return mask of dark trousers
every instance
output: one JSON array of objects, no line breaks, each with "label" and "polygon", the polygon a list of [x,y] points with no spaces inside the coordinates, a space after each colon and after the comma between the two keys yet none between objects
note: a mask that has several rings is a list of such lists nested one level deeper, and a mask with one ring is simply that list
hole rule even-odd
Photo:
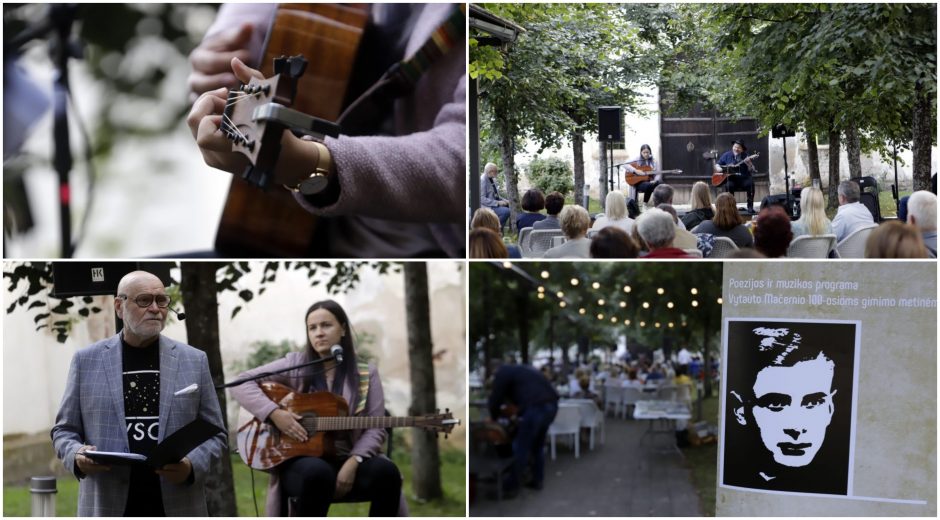
[{"label": "dark trousers", "polygon": [[510,208],[505,206],[490,207],[496,214],[499,219],[501,232],[506,226],[506,224],[511,214]]},{"label": "dark trousers", "polygon": [[[336,478],[344,460],[327,460],[315,457],[297,457],[286,462],[281,466],[280,483],[282,494],[282,514],[286,516],[288,498],[296,498],[295,507],[292,513],[296,516],[326,516],[333,499],[336,487]],[[352,489],[340,501],[371,501],[369,516],[396,516],[398,512],[402,481],[399,470],[392,461],[383,457],[371,457],[364,460],[358,467]]]},{"label": "dark trousers", "polygon": [[644,203],[648,203],[651,197],[653,192],[658,185],[663,184],[659,181],[644,181],[634,186],[637,194],[637,201],[639,198],[639,193],[643,192],[644,196]]},{"label": "dark trousers", "polygon": [[753,212],[754,199],[755,193],[755,188],[752,176],[736,175],[728,176],[725,186],[727,191],[733,195],[736,191],[745,191],[747,195],[747,209]]},{"label": "dark trousers", "polygon": [[544,478],[544,448],[547,431],[556,416],[558,408],[557,402],[550,402],[527,407],[519,418],[517,434],[513,442],[513,450],[515,462],[512,473],[507,481],[507,488],[511,489],[519,486],[530,456],[532,460],[532,483],[539,486]]}]

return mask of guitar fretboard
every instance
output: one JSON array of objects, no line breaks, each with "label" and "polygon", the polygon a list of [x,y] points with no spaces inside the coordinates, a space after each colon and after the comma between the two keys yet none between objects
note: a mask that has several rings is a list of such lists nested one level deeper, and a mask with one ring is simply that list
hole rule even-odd
[{"label": "guitar fretboard", "polygon": [[415,417],[304,417],[300,422],[309,431],[324,431],[386,428],[411,427],[415,426]]}]

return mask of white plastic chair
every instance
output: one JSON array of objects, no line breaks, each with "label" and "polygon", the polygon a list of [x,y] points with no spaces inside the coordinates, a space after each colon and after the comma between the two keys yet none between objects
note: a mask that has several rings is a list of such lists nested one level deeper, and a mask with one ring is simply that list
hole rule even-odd
[{"label": "white plastic chair", "polygon": [[804,235],[796,237],[790,244],[787,252],[787,256],[793,258],[827,258],[830,251],[836,248],[836,236],[833,234],[826,234],[822,235]]},{"label": "white plastic chair", "polygon": [[715,236],[714,239],[715,241],[714,246],[708,258],[724,258],[729,256],[738,249],[738,248],[734,241],[727,237]]},{"label": "white plastic chair", "polygon": [[553,237],[564,237],[562,230],[553,230],[533,229],[528,236],[528,242],[526,248],[529,252],[531,257],[542,258],[545,252],[552,247]]},{"label": "white plastic chair", "polygon": [[636,387],[631,386],[622,388],[622,405],[624,409],[624,414],[626,418],[628,406],[631,410],[629,417],[632,417],[632,410],[635,406],[636,402],[642,400],[646,399],[643,394],[642,390]]},{"label": "white plastic chair", "polygon": [[575,457],[579,459],[581,416],[580,407],[576,405],[567,406],[562,403],[559,406],[557,414],[547,433],[550,439],[551,459],[556,460],[556,437],[560,435],[572,435],[574,442]]},{"label": "white plastic chair", "polygon": [[611,406],[613,407],[614,417],[617,417],[618,413],[623,410],[622,398],[623,392],[623,388],[618,384],[614,385],[605,385],[605,390],[604,409],[605,413],[610,410]]},{"label": "white plastic chair", "polygon": [[836,245],[836,250],[841,258],[864,258],[865,245],[870,234],[874,229],[878,227],[878,224],[872,224],[858,229],[854,231]]},{"label": "white plastic chair", "polygon": [[597,406],[594,400],[590,399],[573,399],[566,402],[576,404],[580,407],[581,427],[590,429],[589,447],[592,451],[594,448],[595,430],[599,429],[601,436],[601,444],[605,444],[605,420],[604,415]]},{"label": "white plastic chair", "polygon": [[533,230],[533,227],[526,227],[519,231],[518,243],[522,256],[525,257],[529,256],[530,251],[527,251],[526,247],[529,245],[527,243],[529,235]]},{"label": "white plastic chair", "polygon": [[671,384],[666,384],[659,387],[657,394],[657,399],[665,401],[672,401],[676,400],[678,390],[676,386]]}]

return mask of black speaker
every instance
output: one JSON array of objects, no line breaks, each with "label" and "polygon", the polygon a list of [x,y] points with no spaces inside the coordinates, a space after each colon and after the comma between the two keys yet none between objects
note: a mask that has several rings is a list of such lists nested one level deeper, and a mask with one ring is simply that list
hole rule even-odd
[{"label": "black speaker", "polygon": [[790,129],[782,124],[778,124],[773,126],[772,131],[772,137],[776,138],[795,137],[795,131]]},{"label": "black speaker", "polygon": [[135,270],[144,270],[154,274],[167,286],[171,285],[170,269],[174,266],[174,262],[64,262],[53,262],[53,296],[59,298],[78,296],[111,295],[116,294],[118,283],[123,276]]},{"label": "black speaker", "polygon": [[621,107],[598,107],[598,129],[599,141],[606,142],[614,142],[622,140],[621,125],[623,120]]}]

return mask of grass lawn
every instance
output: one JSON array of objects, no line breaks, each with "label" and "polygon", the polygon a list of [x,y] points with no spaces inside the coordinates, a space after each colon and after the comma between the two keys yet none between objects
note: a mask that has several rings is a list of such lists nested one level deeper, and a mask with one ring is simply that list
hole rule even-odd
[{"label": "grass lawn", "polygon": [[[718,442],[701,446],[684,448],[683,453],[692,471],[692,477],[693,483],[700,497],[702,505],[702,510],[706,516],[715,516],[716,498]],[[718,426],[719,400],[716,394],[715,396],[704,399],[702,405],[702,420]]]},{"label": "grass lawn", "polygon": [[[442,448],[441,453],[441,478],[444,494],[442,499],[423,503],[413,500],[411,486],[411,469],[410,454],[400,442],[395,448],[394,461],[404,475],[405,489],[411,516],[465,516],[466,457],[464,451],[454,448]],[[251,472],[237,455],[232,455],[236,500],[239,516],[255,516],[251,485]],[[27,486],[4,486],[3,516],[29,516],[31,497]],[[60,478],[58,482],[58,493],[56,497],[56,516],[75,516],[78,490],[78,481],[72,478]],[[330,516],[368,516],[368,503],[334,504],[330,509]],[[263,517],[268,477],[266,473],[255,471],[254,480],[259,511]]]}]

